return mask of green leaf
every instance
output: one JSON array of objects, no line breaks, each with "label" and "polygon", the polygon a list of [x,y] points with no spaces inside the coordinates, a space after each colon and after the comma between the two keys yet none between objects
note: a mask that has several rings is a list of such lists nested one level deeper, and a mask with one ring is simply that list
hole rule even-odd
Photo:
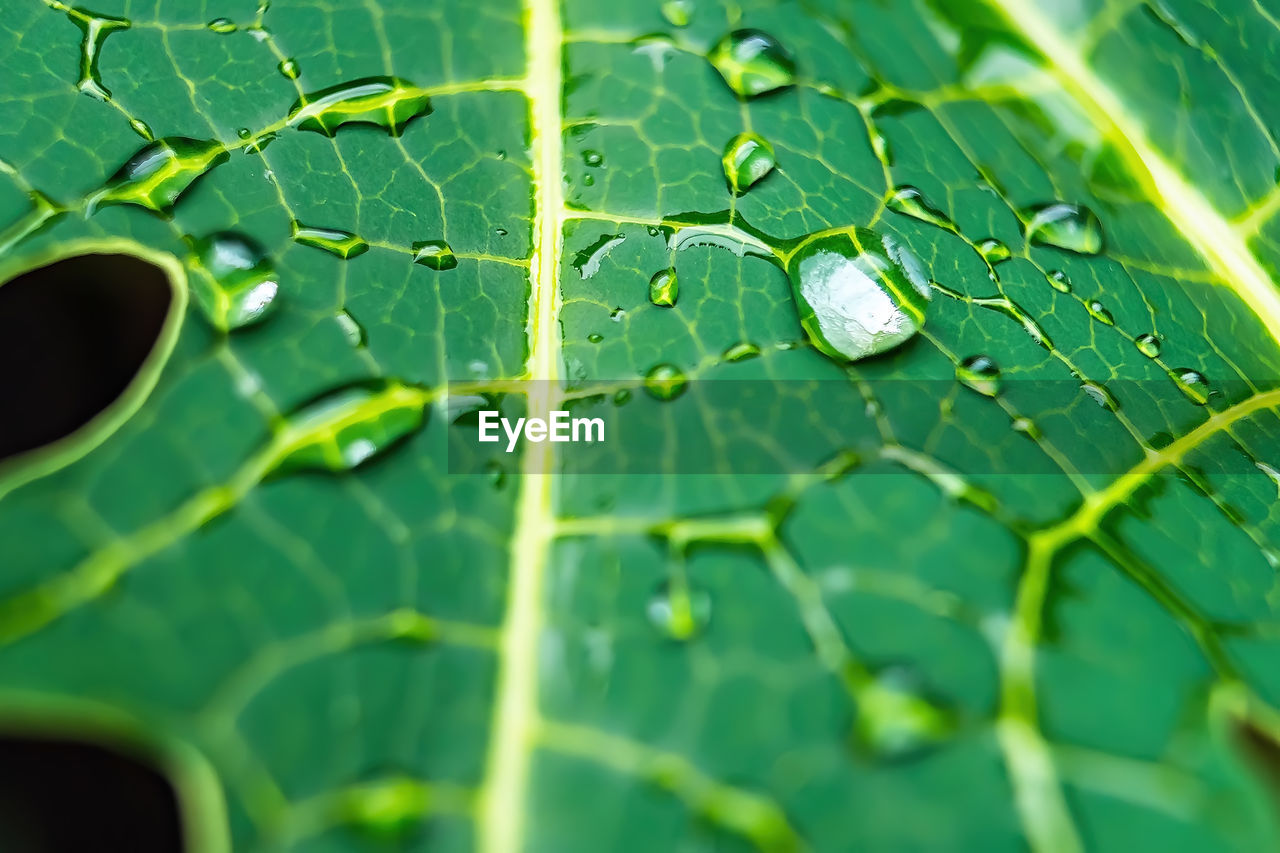
[{"label": "green leaf", "polygon": [[[1167,2],[1099,8],[1046,0],[690,3],[529,0],[161,2],[13,0],[0,23],[0,281],[67,254],[113,250],[152,259],[172,277],[181,310],[128,393],[79,433],[0,468],[0,722],[121,743],[157,757],[180,793],[190,850],[451,850],[1270,849],[1280,843],[1273,790],[1280,725],[1280,204],[1279,23],[1260,4]],[[563,409],[607,419],[603,445],[475,443],[477,409],[524,417]]]}]

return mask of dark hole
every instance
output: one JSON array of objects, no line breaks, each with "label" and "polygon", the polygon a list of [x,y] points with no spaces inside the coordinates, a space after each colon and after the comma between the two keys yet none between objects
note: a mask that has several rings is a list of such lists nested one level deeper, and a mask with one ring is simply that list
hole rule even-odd
[{"label": "dark hole", "polygon": [[0,849],[17,853],[83,853],[87,851],[128,851],[132,853],[180,853],[182,847],[181,821],[176,794],[165,778],[152,767],[98,745],[74,741],[0,736]]},{"label": "dark hole", "polygon": [[62,260],[28,272],[0,286],[0,460],[39,447],[71,434],[109,406],[126,389],[159,338],[172,296],[167,276],[159,267],[128,255],[85,255]]}]

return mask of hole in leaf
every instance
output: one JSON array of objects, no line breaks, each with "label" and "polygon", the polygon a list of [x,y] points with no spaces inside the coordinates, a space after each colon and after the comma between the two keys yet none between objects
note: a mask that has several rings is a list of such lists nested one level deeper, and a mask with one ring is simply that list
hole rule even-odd
[{"label": "hole in leaf", "polygon": [[90,254],[67,258],[27,272],[0,286],[0,460],[60,440],[89,422],[121,396],[152,351],[162,331],[172,296],[169,279],[161,268],[136,257],[118,254]]},{"label": "hole in leaf", "polygon": [[70,740],[0,736],[0,838],[3,849],[33,853],[79,853],[92,850],[117,850],[135,853],[179,853],[183,849],[180,811],[176,791],[155,767],[96,744]]}]

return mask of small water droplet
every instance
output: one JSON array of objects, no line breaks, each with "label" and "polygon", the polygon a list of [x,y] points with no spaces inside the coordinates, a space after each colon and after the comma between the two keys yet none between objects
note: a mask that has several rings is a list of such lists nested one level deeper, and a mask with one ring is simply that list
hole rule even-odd
[{"label": "small water droplet", "polygon": [[749,360],[758,357],[761,353],[758,346],[749,342],[741,342],[731,346],[724,351],[723,356],[724,360],[728,362],[735,363]]},{"label": "small water droplet", "polygon": [[1055,202],[1024,210],[1022,216],[1026,224],[1026,237],[1034,244],[1053,247],[1087,255],[1096,255],[1103,250],[1103,236],[1101,223],[1093,212],[1085,206],[1063,202]]},{"label": "small water droplet", "polygon": [[662,233],[660,228],[651,225],[647,227],[647,233],[652,237],[658,237]]},{"label": "small water droplet", "polygon": [[412,245],[414,263],[439,271],[450,270],[458,267],[458,261],[456,256],[448,243],[443,240],[432,240],[428,241],[416,242]]},{"label": "small water droplet", "polygon": [[583,176],[582,181],[583,185],[589,187],[594,186],[595,182],[594,176],[588,174],[588,175]]},{"label": "small water droplet", "polygon": [[356,347],[366,346],[367,341],[367,333],[363,327],[345,308],[337,312],[335,319],[351,346]]},{"label": "small water droplet", "polygon": [[884,165],[888,167],[892,167],[894,163],[893,153],[892,148],[887,138],[872,126],[869,137],[873,152],[879,161]]},{"label": "small water droplet", "polygon": [[215,140],[198,140],[181,137],[168,137],[156,141],[144,147],[124,164],[97,194],[91,197],[89,204],[91,210],[104,205],[133,204],[158,212],[167,211],[194,182],[213,168],[230,159],[227,150]]},{"label": "small water droplet", "polygon": [[1114,412],[1119,409],[1119,402],[1104,385],[1091,381],[1084,381],[1081,385],[1081,390],[1100,406],[1108,411]]},{"label": "small water droplet", "polygon": [[708,59],[733,91],[742,97],[751,98],[792,85],[795,78],[795,62],[791,55],[773,36],[755,29],[740,29],[727,34],[711,49]]},{"label": "small water droplet", "polygon": [[1030,419],[1024,416],[1018,416],[1011,422],[1011,426],[1015,432],[1021,433],[1032,439],[1038,439],[1043,436],[1038,426]]},{"label": "small water droplet", "polygon": [[680,641],[690,640],[703,630],[710,619],[712,607],[710,595],[705,590],[691,589],[682,584],[668,582],[661,585],[648,602],[646,614],[651,624],[669,638]]},{"label": "small water droplet", "polygon": [[356,257],[369,251],[368,243],[352,233],[338,229],[308,226],[294,220],[292,224],[292,236],[297,243],[321,249],[344,260]]},{"label": "small water droplet", "polygon": [[1065,293],[1070,293],[1073,289],[1069,278],[1066,273],[1060,270],[1054,270],[1047,273],[1046,278],[1051,287],[1060,292]]},{"label": "small water droplet", "polygon": [[292,58],[285,58],[278,64],[277,69],[281,75],[290,80],[295,80],[299,77],[301,72],[299,64]]},{"label": "small water droplet", "polygon": [[994,238],[987,238],[976,245],[977,250],[989,266],[993,266],[1008,260],[1012,257],[1009,247],[1003,242]]},{"label": "small water droplet", "polygon": [[295,103],[288,116],[288,123],[301,129],[333,136],[342,125],[357,123],[370,124],[382,127],[391,135],[398,136],[412,120],[430,114],[432,110],[430,99],[421,89],[399,78],[391,77],[369,77],[327,88],[304,96]]},{"label": "small water droplet", "polygon": [[597,344],[601,343],[604,339],[603,335],[596,333],[592,333],[587,336],[587,339],[590,343]]},{"label": "small water droplet", "polygon": [[948,230],[954,230],[954,224],[946,214],[929,204],[919,189],[909,185],[899,185],[894,191],[886,203],[887,208],[894,211]]},{"label": "small water droplet", "polygon": [[914,336],[923,325],[931,293],[926,276],[916,257],[889,235],[882,236],[868,229],[854,228],[822,236],[801,245],[786,265],[801,323],[813,345],[828,356],[841,361],[853,361],[893,349]]},{"label": "small water droplet", "polygon": [[1001,385],[1001,376],[999,367],[991,358],[985,355],[978,355],[964,359],[956,368],[956,375],[958,380],[971,389],[985,396],[994,397],[999,393]]},{"label": "small water droplet", "polygon": [[281,453],[272,470],[282,472],[304,470],[347,471],[390,449],[397,442],[420,428],[426,419],[427,394],[394,381],[381,388],[357,386],[334,392],[288,416],[276,439]]},{"label": "small water droplet", "polygon": [[774,149],[768,141],[753,133],[742,133],[730,140],[726,146],[722,158],[722,164],[725,177],[730,190],[736,195],[744,193],[773,170],[776,165]]},{"label": "small water droplet", "polygon": [[228,34],[237,31],[237,25],[232,21],[224,17],[219,17],[208,22],[207,26],[209,30],[219,34]]},{"label": "small water droplet", "polygon": [[645,390],[652,396],[657,399],[666,401],[675,399],[685,392],[688,379],[680,369],[671,364],[664,363],[656,366],[649,370],[644,379]]},{"label": "small water droplet", "polygon": [[853,735],[855,748],[880,760],[899,759],[918,754],[948,736],[955,725],[950,715],[919,694],[913,679],[905,670],[894,668],[881,673],[871,682],[857,691],[856,698],[857,709]]},{"label": "small water droplet", "polygon": [[246,127],[242,127],[237,130],[237,135],[240,139],[245,140],[249,139],[251,137],[252,133],[250,129]]},{"label": "small water droplet", "polygon": [[604,162],[603,155],[597,151],[588,149],[582,152],[582,158],[585,165],[591,168],[598,168],[602,166]]},{"label": "small water droplet", "polygon": [[1086,303],[1086,309],[1092,318],[1107,325],[1114,325],[1114,318],[1110,311],[1098,300],[1091,300]]},{"label": "small water droplet", "polygon": [[150,127],[144,122],[138,119],[131,119],[129,123],[132,130],[145,140],[150,141],[154,141],[154,136]]},{"label": "small water droplet", "polygon": [[211,325],[223,331],[241,328],[260,321],[274,308],[278,289],[278,278],[264,251],[246,236],[222,231],[195,242],[194,252],[201,274],[191,278],[190,283],[195,301]]},{"label": "small water droplet", "polygon": [[604,260],[612,250],[625,241],[626,237],[622,234],[604,234],[595,240],[592,244],[577,252],[571,262],[571,266],[578,271],[581,278],[588,279],[594,276],[599,270]]},{"label": "small water droplet", "polygon": [[632,392],[628,389],[620,389],[613,395],[613,403],[617,406],[621,406],[629,402],[632,396]]},{"label": "small water droplet", "polygon": [[674,268],[668,268],[659,271],[652,276],[649,283],[649,301],[656,306],[669,307],[674,306],[678,298],[678,278]]},{"label": "small water droplet", "polygon": [[499,227],[495,229],[495,234],[500,237],[504,237],[508,235],[508,230],[504,228]]},{"label": "small water droplet", "polygon": [[664,18],[671,26],[681,28],[688,26],[692,19],[694,8],[693,0],[666,0],[661,7],[661,12]]},{"label": "small water droplet", "polygon": [[1194,404],[1201,406],[1206,405],[1211,395],[1208,379],[1201,372],[1188,368],[1176,368],[1169,371],[1169,375],[1184,396]]},{"label": "small water droplet", "polygon": [[1159,356],[1161,351],[1161,341],[1155,334],[1144,333],[1136,337],[1134,341],[1135,346],[1141,353],[1149,358],[1155,358]]}]

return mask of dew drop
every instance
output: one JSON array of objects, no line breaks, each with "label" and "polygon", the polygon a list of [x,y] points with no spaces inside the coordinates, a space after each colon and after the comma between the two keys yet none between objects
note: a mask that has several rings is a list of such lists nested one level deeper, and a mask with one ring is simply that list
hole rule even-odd
[{"label": "dew drop", "polygon": [[1195,370],[1187,368],[1176,368],[1169,371],[1169,376],[1186,398],[1194,404],[1200,406],[1207,405],[1211,392],[1208,380],[1203,374]]},{"label": "dew drop", "polygon": [[219,17],[208,22],[207,26],[209,30],[219,34],[228,34],[237,31],[237,25],[226,17]]},{"label": "dew drop", "polygon": [[1134,341],[1135,346],[1141,353],[1149,358],[1155,358],[1159,356],[1161,351],[1161,341],[1155,334],[1144,333],[1136,337]]},{"label": "dew drop", "polygon": [[708,59],[733,91],[742,97],[751,98],[792,85],[795,77],[795,63],[790,53],[771,35],[755,29],[740,29],[727,34],[711,49]]},{"label": "dew drop", "polygon": [[292,224],[292,237],[299,244],[321,249],[344,260],[356,257],[369,251],[369,244],[359,237],[349,232],[337,229],[309,226],[294,220]]},{"label": "dew drop", "polygon": [[876,129],[872,128],[869,137],[873,152],[879,161],[884,165],[888,167],[892,167],[894,161],[892,148],[886,137]]},{"label": "dew drop", "polygon": [[261,321],[275,308],[278,291],[278,276],[262,248],[248,238],[231,232],[220,232],[195,242],[195,255],[202,274],[191,278],[191,287],[195,301],[211,325],[223,331],[238,329]]},{"label": "dew drop", "polygon": [[1090,381],[1084,381],[1081,386],[1081,390],[1097,404],[1108,411],[1114,412],[1119,409],[1119,402],[1104,385]]},{"label": "dew drop", "polygon": [[431,807],[433,793],[417,780],[408,777],[384,779],[348,788],[335,798],[335,808],[341,822],[375,839],[388,843],[411,832],[420,825],[423,813]]},{"label": "dew drop", "polygon": [[392,381],[383,388],[356,386],[332,393],[288,416],[276,439],[280,454],[272,470],[279,472],[310,470],[344,471],[353,469],[390,448],[398,441],[420,428],[425,421],[428,397],[423,391]]},{"label": "dew drop", "polygon": [[1107,325],[1114,325],[1114,318],[1110,311],[1104,307],[1100,301],[1096,300],[1092,300],[1086,303],[1086,308],[1091,317],[1098,321]]},{"label": "dew drop", "polygon": [[882,236],[868,229],[853,228],[804,242],[786,265],[801,323],[815,348],[839,361],[853,361],[893,349],[914,336],[923,325],[930,295],[929,283],[917,258],[890,236]]},{"label": "dew drop", "polygon": [[213,168],[230,159],[227,150],[215,140],[198,140],[181,137],[168,137],[156,141],[144,147],[124,164],[89,201],[90,209],[112,204],[133,204],[158,212],[167,211],[194,182]]},{"label": "dew drop", "polygon": [[896,188],[886,203],[887,208],[894,211],[948,230],[954,230],[954,224],[948,216],[938,209],[929,204],[919,189],[909,185],[901,185]]},{"label": "dew drop", "polygon": [[584,186],[590,187],[595,185],[595,180],[594,176],[588,174],[582,178],[582,182]]},{"label": "dew drop", "polygon": [[729,188],[735,195],[742,194],[767,175],[775,168],[776,164],[774,149],[768,141],[753,133],[742,133],[730,140],[726,146],[722,158],[723,171]]},{"label": "dew drop", "polygon": [[335,319],[347,340],[352,347],[361,347],[367,345],[367,333],[363,326],[345,308],[337,312]]},{"label": "dew drop", "polygon": [[671,639],[685,641],[692,639],[705,628],[711,616],[712,604],[710,596],[705,590],[691,589],[682,584],[667,582],[659,587],[647,604],[646,614],[651,625]]},{"label": "dew drop", "polygon": [[1060,202],[1055,202],[1023,211],[1022,216],[1026,224],[1026,237],[1034,244],[1053,247],[1087,255],[1095,255],[1101,252],[1103,247],[1102,226],[1096,215],[1088,208],[1082,205]]},{"label": "dew drop", "polygon": [[988,238],[977,244],[976,248],[988,265],[993,266],[1008,260],[1012,257],[1009,247],[1003,242],[994,238]]},{"label": "dew drop", "polygon": [[431,114],[432,109],[430,99],[421,89],[399,78],[391,77],[369,77],[327,88],[304,96],[295,103],[288,116],[288,123],[301,129],[333,136],[342,125],[357,123],[371,124],[385,128],[390,135],[398,136],[413,119]]},{"label": "dew drop", "polygon": [[129,124],[131,129],[146,141],[154,141],[154,136],[150,127],[144,122],[138,119],[130,119]]},{"label": "dew drop", "polygon": [[661,12],[664,18],[671,26],[681,28],[688,26],[691,21],[694,10],[694,4],[689,0],[666,0],[661,7]]},{"label": "dew drop", "polygon": [[253,134],[248,127],[242,127],[237,130],[237,135],[240,139],[245,140],[249,139]]},{"label": "dew drop", "polygon": [[856,694],[857,713],[853,734],[855,747],[877,759],[886,760],[906,758],[932,746],[949,735],[954,725],[950,714],[939,708],[919,694],[909,674],[898,668],[884,671]]},{"label": "dew drop", "polygon": [[597,344],[601,343],[604,339],[602,334],[597,333],[592,333],[587,336],[587,339],[590,343]]},{"label": "dew drop", "polygon": [[1073,289],[1069,278],[1066,273],[1060,270],[1053,270],[1046,274],[1047,281],[1054,289],[1062,293],[1070,293]]},{"label": "dew drop", "polygon": [[299,64],[292,58],[285,58],[277,65],[277,69],[281,75],[290,80],[295,80],[299,77],[301,72]]},{"label": "dew drop", "polygon": [[659,400],[668,401],[679,397],[686,390],[688,379],[680,369],[669,363],[662,363],[649,370],[644,379],[645,389],[650,395]]},{"label": "dew drop", "polygon": [[741,342],[727,348],[724,352],[722,357],[726,361],[732,363],[742,362],[753,359],[759,356],[761,352],[758,346],[749,342]]},{"label": "dew drop", "polygon": [[956,368],[957,379],[965,385],[978,393],[988,397],[995,397],[999,393],[1001,385],[1001,374],[998,366],[991,358],[985,355],[978,355],[964,359]]},{"label": "dew drop", "polygon": [[1011,426],[1014,431],[1025,435],[1033,440],[1037,440],[1043,436],[1039,428],[1031,419],[1024,416],[1018,416],[1011,422]]},{"label": "dew drop", "polygon": [[439,271],[451,270],[458,266],[458,261],[456,256],[448,243],[443,240],[432,240],[428,241],[416,242],[412,245],[414,263]]},{"label": "dew drop", "polygon": [[675,305],[678,298],[678,278],[674,268],[668,268],[659,271],[652,276],[649,283],[649,301],[656,306],[670,307]]},{"label": "dew drop", "polygon": [[585,165],[591,168],[598,168],[602,166],[604,162],[603,155],[597,151],[588,149],[582,152],[582,158]]},{"label": "dew drop", "polygon": [[612,250],[625,241],[626,237],[622,234],[603,234],[590,245],[576,253],[570,265],[579,273],[581,278],[588,279],[594,276],[599,270],[604,260]]},{"label": "dew drop", "polygon": [[632,396],[632,392],[628,389],[623,388],[617,391],[613,396],[613,403],[617,406],[621,406],[629,402]]}]

